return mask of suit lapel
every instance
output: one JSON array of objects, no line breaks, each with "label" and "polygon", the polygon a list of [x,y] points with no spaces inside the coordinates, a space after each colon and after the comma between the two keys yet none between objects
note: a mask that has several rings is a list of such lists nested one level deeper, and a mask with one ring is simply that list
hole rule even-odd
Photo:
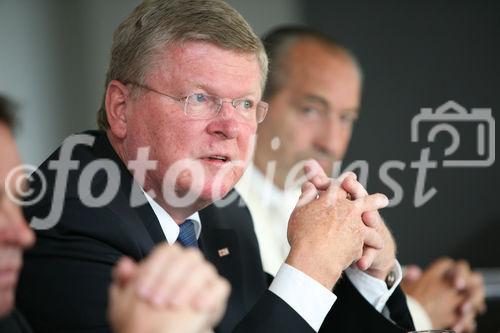
[{"label": "suit lapel", "polygon": [[141,254],[145,257],[156,244],[166,241],[166,239],[158,220],[139,186],[134,180],[131,174],[114,150],[109,142],[105,133],[101,132],[95,133],[90,133],[96,135],[96,141],[94,147],[94,151],[97,157],[110,159],[118,165],[120,172],[120,181],[119,190],[117,196],[108,206],[118,216],[124,216],[124,227],[127,229],[128,233],[133,235]]},{"label": "suit lapel", "polygon": [[240,264],[241,256],[237,236],[235,231],[222,228],[213,225],[217,221],[200,212],[200,214],[202,225],[202,231],[199,242],[201,249],[207,259],[215,265],[220,274],[233,282],[238,283],[241,281],[241,269]]},{"label": "suit lapel", "polygon": [[[199,241],[200,247],[205,256],[230,283],[232,288],[225,315],[218,328],[222,331],[227,332],[232,331],[237,323],[247,314],[260,296],[267,288],[267,283],[260,259],[260,255],[251,217],[247,208],[238,206],[239,199],[226,207],[218,208],[214,203],[199,212],[202,225],[202,229]],[[126,216],[124,223],[127,233],[133,235],[142,256],[145,257],[155,245],[166,240],[158,220],[139,186],[135,183],[131,174],[112,148],[105,134],[101,132],[96,143],[95,149],[97,157],[110,158],[116,162],[120,169],[121,180],[119,194],[109,207],[119,216]],[[131,205],[131,192],[134,197],[132,202],[145,203],[141,205]]]},{"label": "suit lapel", "polygon": [[232,287],[228,303],[228,310],[219,326],[220,331],[228,332],[233,330],[235,326],[250,310],[268,286],[265,273],[262,268],[257,240],[253,228],[251,216],[247,208],[239,206],[239,196],[232,203],[220,208],[214,203],[199,212],[202,224],[202,231],[200,241],[200,245],[207,259],[215,265],[221,275],[228,279]]},{"label": "suit lapel", "polygon": [[211,262],[216,268],[219,274],[226,278],[230,283],[232,287],[228,302],[227,310],[216,331],[227,332],[232,331],[235,326],[249,310],[245,296],[245,288],[244,277],[242,271],[242,255],[237,233],[235,230],[229,229],[223,226],[224,223],[222,213],[217,207],[212,205],[199,212],[202,225],[202,230],[199,242],[200,248],[203,252],[207,260]]}]

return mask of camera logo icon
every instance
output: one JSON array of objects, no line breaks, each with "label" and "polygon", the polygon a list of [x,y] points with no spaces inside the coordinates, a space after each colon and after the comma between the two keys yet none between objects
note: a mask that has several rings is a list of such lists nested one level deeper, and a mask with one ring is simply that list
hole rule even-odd
[{"label": "camera logo icon", "polygon": [[[428,142],[435,142],[438,134],[445,133],[449,135],[451,139],[451,143],[444,151],[444,158],[442,161],[442,167],[489,167],[495,162],[495,122],[490,108],[471,108],[469,113],[465,107],[451,100],[438,107],[433,112],[432,108],[421,108],[420,113],[413,117],[411,125],[411,142],[418,142],[425,139]],[[452,158],[463,144],[464,145],[475,150],[473,158],[466,159],[461,156],[461,158]],[[462,137],[468,140],[472,137],[475,137],[475,143],[468,142],[464,144],[460,141]],[[428,128],[427,138],[421,138],[419,133],[423,131]],[[462,135],[460,130],[472,131],[473,134],[468,136]]]}]

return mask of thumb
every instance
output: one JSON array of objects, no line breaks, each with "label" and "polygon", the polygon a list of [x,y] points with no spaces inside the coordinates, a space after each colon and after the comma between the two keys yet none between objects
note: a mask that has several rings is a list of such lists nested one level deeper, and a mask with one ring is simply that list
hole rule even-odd
[{"label": "thumb", "polygon": [[118,262],[115,267],[113,271],[113,279],[115,283],[116,283],[121,287],[125,286],[129,282],[133,279],[137,272],[138,268],[137,264],[129,257],[122,257]]}]

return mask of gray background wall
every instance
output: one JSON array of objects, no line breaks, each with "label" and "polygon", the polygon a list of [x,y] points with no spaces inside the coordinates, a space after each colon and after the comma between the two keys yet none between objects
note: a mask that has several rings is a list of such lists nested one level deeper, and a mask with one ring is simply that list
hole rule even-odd
[{"label": "gray background wall", "polygon": [[[364,0],[307,1],[293,0],[234,0],[230,2],[245,16],[259,35],[279,23],[305,23],[331,33],[340,42],[349,46],[359,58],[365,72],[365,86],[362,113],[356,128],[346,161],[368,160],[370,168],[368,186],[370,191],[380,191],[392,195],[391,189],[381,182],[377,173],[381,165],[388,160],[399,160],[407,165],[403,171],[392,170],[391,175],[403,188],[404,196],[400,205],[384,210],[384,216],[397,236],[401,261],[425,265],[437,256],[445,254],[468,259],[476,267],[500,267],[499,233],[500,207],[496,188],[500,183],[500,174],[497,163],[488,168],[457,169],[438,169],[429,171],[427,187],[434,186],[438,191],[437,195],[424,206],[416,208],[413,204],[416,170],[410,168],[411,161],[418,160],[423,145],[410,143],[410,122],[422,107],[435,107],[452,98],[466,107],[491,107],[496,117],[499,107],[498,92],[500,74],[498,37],[500,33],[500,4],[496,1],[423,1],[403,2],[395,0],[374,1]],[[0,0],[0,92],[11,96],[19,105],[20,126],[17,136],[23,159],[26,163],[39,164],[68,134],[95,127],[95,113],[100,103],[112,34],[117,25],[140,1],[132,0]],[[441,138],[432,148],[431,159],[439,159],[448,143],[446,136]],[[500,327],[497,319],[482,325],[482,332],[492,332]],[[498,305],[491,304],[489,318],[499,318]],[[462,143],[475,141],[474,134],[462,134]]]},{"label": "gray background wall", "polygon": [[[113,32],[119,23],[140,1],[133,0],[0,0],[0,91],[12,97],[19,105],[19,117],[21,125],[17,132],[19,147],[24,162],[38,165],[68,134],[95,127],[95,113],[100,103]],[[233,0],[229,2],[243,14],[259,34],[264,32],[276,24],[303,21],[298,1],[290,0],[256,1]]]}]

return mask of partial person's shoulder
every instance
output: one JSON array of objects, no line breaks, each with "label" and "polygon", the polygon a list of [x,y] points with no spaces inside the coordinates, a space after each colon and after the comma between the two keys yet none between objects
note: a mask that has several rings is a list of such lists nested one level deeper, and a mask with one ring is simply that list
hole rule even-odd
[{"label": "partial person's shoulder", "polygon": [[9,315],[5,317],[0,319],[0,333],[33,333],[27,322],[20,312],[14,309]]}]

